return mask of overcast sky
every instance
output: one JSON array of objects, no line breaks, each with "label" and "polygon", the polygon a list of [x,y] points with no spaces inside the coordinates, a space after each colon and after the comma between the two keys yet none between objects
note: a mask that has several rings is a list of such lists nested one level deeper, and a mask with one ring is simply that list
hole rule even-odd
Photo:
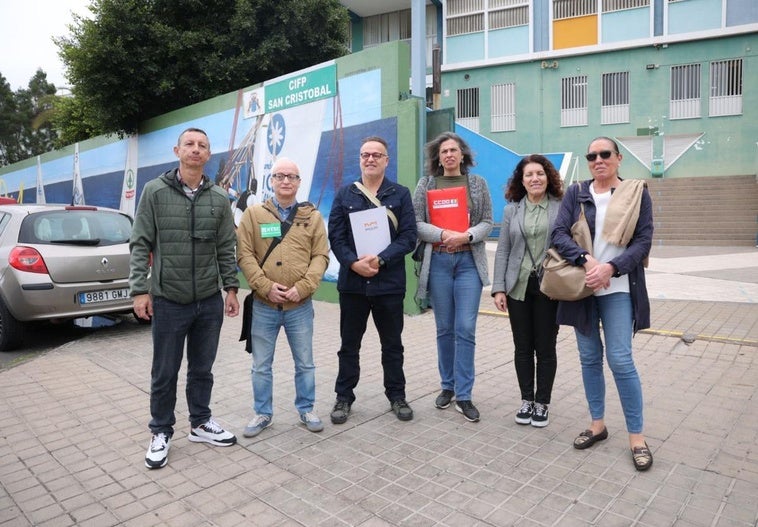
[{"label": "overcast sky", "polygon": [[42,68],[47,74],[47,80],[57,87],[67,86],[62,62],[57,54],[58,49],[52,41],[52,37],[68,36],[69,32],[67,26],[72,23],[72,11],[83,16],[92,15],[87,8],[90,0],[0,0],[0,71],[13,91],[26,87],[38,68]]}]

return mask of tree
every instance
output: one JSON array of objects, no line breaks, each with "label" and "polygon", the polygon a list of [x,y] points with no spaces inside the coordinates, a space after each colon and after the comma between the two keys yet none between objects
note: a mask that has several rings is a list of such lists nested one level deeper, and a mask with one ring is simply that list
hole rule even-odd
[{"label": "tree", "polygon": [[56,121],[70,140],[78,140],[104,133],[133,133],[143,120],[346,54],[348,11],[334,0],[94,0],[89,8],[94,16],[91,20],[74,15],[70,37],[56,39],[76,102],[65,102]]},{"label": "tree", "polygon": [[39,68],[31,79],[26,89],[20,89],[14,93],[4,77],[0,74],[0,165],[10,164],[52,150],[58,137],[51,119],[57,99],[55,86],[47,81],[46,73]]}]

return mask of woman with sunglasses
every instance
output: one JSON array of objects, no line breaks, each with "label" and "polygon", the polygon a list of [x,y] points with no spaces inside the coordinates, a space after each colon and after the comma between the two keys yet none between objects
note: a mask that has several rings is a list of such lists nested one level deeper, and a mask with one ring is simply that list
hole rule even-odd
[{"label": "woman with sunglasses", "polygon": [[540,427],[549,425],[548,408],[557,367],[556,342],[558,331],[556,316],[558,302],[547,297],[540,290],[541,264],[550,243],[550,233],[555,222],[563,194],[560,174],[545,156],[534,154],[525,157],[516,165],[504,196],[509,203],[505,208],[495,257],[492,293],[497,310],[508,312],[514,345],[514,363],[521,396],[521,406],[515,416],[515,423]]},{"label": "woman with sunglasses", "polygon": [[[472,402],[472,392],[475,374],[474,358],[476,324],[483,286],[489,284],[485,241],[493,226],[491,197],[485,180],[479,176],[468,173],[474,163],[471,150],[462,138],[451,132],[445,132],[426,145],[427,175],[419,181],[413,197],[419,241],[424,243],[423,258],[419,275],[417,299],[429,298],[435,315],[439,372],[441,380],[441,391],[435,402],[436,408],[445,409],[455,400],[455,407],[468,421],[477,422],[480,418],[479,412]],[[439,220],[431,218],[428,192],[442,188],[463,198],[444,199],[444,192],[438,202],[458,206],[435,209],[431,212],[457,212]],[[453,226],[446,220],[455,215],[457,225],[462,214],[462,225]]]},{"label": "woman with sunglasses", "polygon": [[[653,457],[643,434],[643,399],[640,380],[632,355],[632,337],[635,332],[650,327],[650,310],[643,265],[651,249],[653,230],[652,201],[642,181],[630,180],[623,185],[619,173],[622,156],[615,141],[607,137],[598,137],[591,142],[586,155],[592,179],[569,187],[563,200],[552,236],[552,241],[563,258],[586,269],[586,284],[594,290],[594,295],[575,302],[559,302],[557,323],[573,326],[579,351],[583,382],[591,419],[590,427],[577,436],[573,444],[576,449],[586,449],[609,436],[605,423],[605,385],[603,367],[604,354],[615,381],[625,419],[633,463],[637,470],[647,470],[653,464]],[[582,203],[593,241],[591,254],[574,242],[570,229],[579,217]]]}]

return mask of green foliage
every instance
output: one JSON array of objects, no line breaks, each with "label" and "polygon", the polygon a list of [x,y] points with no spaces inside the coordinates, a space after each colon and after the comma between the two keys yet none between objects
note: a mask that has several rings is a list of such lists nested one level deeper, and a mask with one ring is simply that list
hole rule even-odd
[{"label": "green foliage", "polygon": [[90,19],[75,16],[69,37],[56,40],[76,102],[65,101],[55,119],[63,135],[70,142],[103,133],[133,133],[143,120],[346,54],[348,12],[334,0],[93,0],[90,8],[94,16]]},{"label": "green foliage", "polygon": [[17,90],[14,94],[4,76],[0,75],[0,166],[17,162],[32,156],[47,152],[54,147],[57,135],[51,120],[57,99],[55,86],[47,81],[47,75],[39,68],[30,81],[27,88]]}]

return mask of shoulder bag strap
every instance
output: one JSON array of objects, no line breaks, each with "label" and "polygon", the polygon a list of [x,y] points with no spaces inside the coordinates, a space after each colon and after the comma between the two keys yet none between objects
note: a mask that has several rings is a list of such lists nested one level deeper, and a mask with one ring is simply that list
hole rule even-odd
[{"label": "shoulder bag strap", "polygon": [[[354,184],[377,208],[382,206],[381,202],[373,195],[369,192],[367,188],[360,182],[356,181]],[[398,221],[394,213],[388,208],[386,208],[386,213],[389,218],[397,231],[398,227]]]}]

